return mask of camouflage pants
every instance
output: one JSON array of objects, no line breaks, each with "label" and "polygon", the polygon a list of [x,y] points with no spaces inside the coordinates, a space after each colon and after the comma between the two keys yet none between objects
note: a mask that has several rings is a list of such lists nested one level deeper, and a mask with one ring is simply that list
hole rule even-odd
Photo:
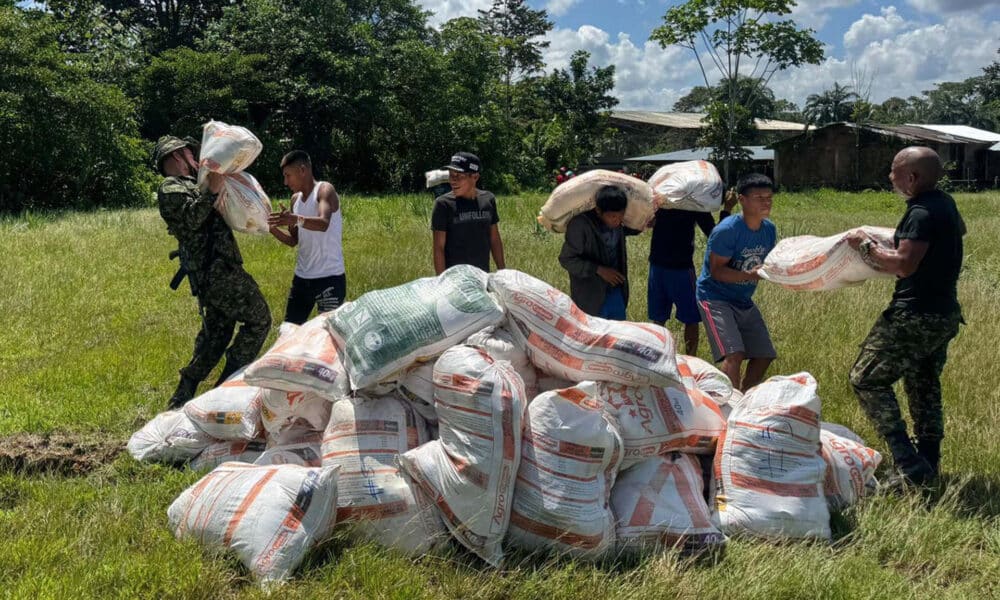
[{"label": "camouflage pants", "polygon": [[940,376],[946,361],[948,343],[957,335],[961,319],[960,312],[948,315],[922,314],[890,307],[879,318],[862,344],[860,353],[850,373],[850,380],[862,408],[881,436],[887,439],[900,435],[906,436],[906,425],[902,418],[899,404],[892,388],[893,384],[902,377],[916,438],[926,440],[941,440],[944,434]]},{"label": "camouflage pants", "polygon": [[[227,365],[243,366],[255,359],[268,334],[271,324],[270,310],[255,280],[241,267],[216,262],[206,276],[199,277],[199,306],[202,316],[202,327],[197,336],[192,359],[180,372],[184,376],[197,381],[205,379],[225,352]],[[231,346],[227,350],[237,323],[242,324]]]}]

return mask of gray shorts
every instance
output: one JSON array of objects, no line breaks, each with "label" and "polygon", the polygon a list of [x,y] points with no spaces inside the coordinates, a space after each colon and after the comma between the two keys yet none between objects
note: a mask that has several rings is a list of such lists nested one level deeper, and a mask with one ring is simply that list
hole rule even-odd
[{"label": "gray shorts", "polygon": [[724,301],[714,300],[698,300],[698,308],[702,318],[714,360],[719,363],[727,355],[739,352],[744,353],[747,358],[776,358],[777,354],[773,345],[766,325],[759,310],[756,305],[743,309]]}]

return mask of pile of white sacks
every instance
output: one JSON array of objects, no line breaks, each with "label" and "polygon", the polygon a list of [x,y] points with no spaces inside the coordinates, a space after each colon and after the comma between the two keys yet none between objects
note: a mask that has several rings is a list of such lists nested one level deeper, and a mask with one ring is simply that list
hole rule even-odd
[{"label": "pile of white sacks", "polygon": [[310,548],[342,524],[361,537],[416,557],[455,540],[494,566],[501,565],[505,548],[562,553],[585,559],[669,549],[704,551],[720,547],[729,535],[746,534],[776,539],[829,539],[829,512],[855,504],[869,486],[881,456],[844,428],[823,423],[816,382],[808,373],[772,378],[741,396],[719,370],[698,358],[677,355],[669,331],[653,324],[608,321],[584,315],[562,291],[523,273],[508,269],[489,275],[471,266],[456,266],[439,276],[369,293],[297,328],[284,324],[275,346],[224,385],[192,400],[180,411],[162,413],[133,435],[127,448],[139,460],[179,463],[210,473],[180,495],[167,511],[174,534],[229,548],[265,583],[288,578]]}]

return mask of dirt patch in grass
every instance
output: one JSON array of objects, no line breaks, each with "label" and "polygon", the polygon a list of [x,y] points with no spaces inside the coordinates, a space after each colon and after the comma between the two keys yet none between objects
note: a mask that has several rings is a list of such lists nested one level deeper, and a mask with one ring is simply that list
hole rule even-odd
[{"label": "dirt patch in grass", "polygon": [[45,473],[52,473],[64,475],[82,475],[111,462],[121,452],[125,445],[124,441],[109,438],[101,434],[81,434],[62,432],[54,432],[47,434],[37,434],[23,433],[0,437],[0,471],[12,472],[27,475]]}]

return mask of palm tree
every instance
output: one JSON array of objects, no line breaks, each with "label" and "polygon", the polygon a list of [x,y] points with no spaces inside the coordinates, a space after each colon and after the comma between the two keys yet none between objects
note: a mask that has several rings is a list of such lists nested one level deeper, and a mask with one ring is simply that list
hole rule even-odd
[{"label": "palm tree", "polygon": [[835,82],[832,89],[826,90],[820,94],[811,94],[807,98],[803,113],[810,124],[820,125],[850,120],[854,104],[860,98],[849,85],[843,86]]}]

